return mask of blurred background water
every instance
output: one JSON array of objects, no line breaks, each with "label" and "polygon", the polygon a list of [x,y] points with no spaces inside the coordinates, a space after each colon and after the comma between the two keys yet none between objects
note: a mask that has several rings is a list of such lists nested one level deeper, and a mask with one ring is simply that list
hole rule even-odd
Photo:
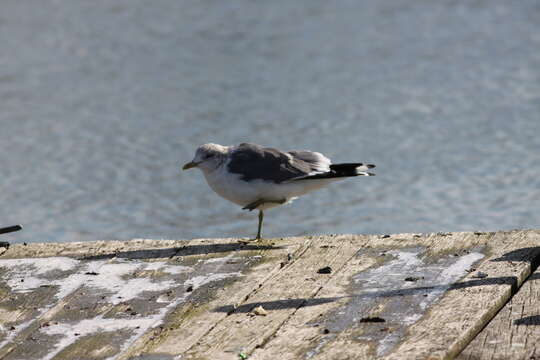
[{"label": "blurred background water", "polygon": [[202,237],[255,236],[257,213],[247,213],[211,192],[198,171],[180,172],[180,166],[191,159],[198,144],[206,143],[235,144],[248,141],[284,149],[307,149],[321,151],[337,162],[365,161],[377,164],[377,177],[349,179],[267,213],[264,233],[267,237],[323,233],[379,233],[540,228],[540,3],[536,0],[411,0],[365,1],[289,0],[113,1],[3,0],[0,18],[0,226],[23,223],[25,230],[1,238],[12,242],[71,241],[143,237],[176,239]]}]

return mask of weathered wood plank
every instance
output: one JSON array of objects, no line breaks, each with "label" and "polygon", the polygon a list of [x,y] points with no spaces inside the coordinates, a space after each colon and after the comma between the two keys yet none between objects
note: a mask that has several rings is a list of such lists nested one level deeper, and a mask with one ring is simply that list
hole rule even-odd
[{"label": "weathered wood plank", "polygon": [[[458,253],[473,245],[477,247],[491,235],[480,237],[469,232],[458,237],[454,235],[451,242],[445,240],[445,236],[433,234],[426,236],[403,234],[387,237],[371,236],[360,250],[317,294],[307,305],[299,309],[264,347],[255,350],[251,359],[269,359],[276,356],[282,359],[313,358],[373,358],[377,356],[377,348],[389,348],[402,337],[411,320],[419,318],[430,304],[434,303],[449,286],[440,281],[448,282],[462,278],[463,270],[480,258],[481,254]],[[362,319],[371,317],[386,321],[379,324],[363,323]],[[407,283],[406,278],[418,279]],[[463,256],[469,258],[468,262],[463,262]]]},{"label": "weathered wood plank", "polygon": [[[350,301],[351,297],[348,290],[350,285],[351,274],[359,273],[375,265],[381,260],[375,254],[372,256],[359,258],[356,256],[348,261],[341,270],[329,276],[329,281],[323,285],[313,298],[307,300],[284,323],[275,334],[265,345],[255,349],[249,359],[267,359],[276,358],[284,360],[292,360],[312,357],[319,344],[323,344],[330,331],[325,325],[323,319],[325,315],[345,306]],[[362,358],[361,353],[355,348],[355,358]]]},{"label": "weathered wood plank", "polygon": [[[1,293],[10,295],[0,298],[0,357],[12,352],[18,344],[24,341],[44,323],[64,308],[77,291],[84,287],[85,282],[93,276],[85,273],[92,273],[97,271],[106,263],[106,259],[110,259],[117,255],[128,254],[144,255],[144,251],[150,251],[152,256],[156,256],[156,251],[165,254],[176,254],[180,245],[185,246],[188,242],[166,241],[132,240],[134,241],[123,241],[75,243],[12,245],[0,258],[0,266],[3,270],[0,274],[0,285]],[[96,258],[96,261],[90,263],[67,257],[65,255],[75,256],[83,258]]]},{"label": "weathered wood plank", "polygon": [[21,340],[26,338],[27,334],[35,329],[37,320],[48,312],[53,312],[57,310],[57,304],[82,285],[82,279],[78,282],[66,280],[83,269],[83,265],[68,258],[57,257],[42,259],[0,259],[0,289],[9,295],[0,300],[0,358],[11,351],[15,345],[14,341],[17,339]]},{"label": "weathered wood plank", "polygon": [[[436,305],[431,308],[427,315],[408,329],[407,338],[385,358],[390,359],[418,359],[422,358],[437,359],[453,358],[469,343],[509,299],[513,290],[523,282],[531,272],[531,263],[540,257],[540,231],[515,231],[513,232],[497,232],[487,244],[490,258],[482,262],[477,271],[468,275],[461,281],[455,284]],[[489,275],[484,278],[475,278],[479,273]]]},{"label": "weathered wood plank", "polygon": [[[157,250],[162,249],[169,249],[174,250],[186,245],[188,241],[180,240],[162,240],[134,239],[127,241],[103,241],[83,242],[61,243],[40,243],[18,244],[12,244],[6,252],[0,255],[0,259],[13,258],[59,257],[60,256],[66,256],[83,258],[88,257],[96,258],[100,256],[104,258],[109,258],[117,254],[131,255],[128,251],[134,252],[153,249]],[[188,242],[200,243],[209,239],[197,239]]]},{"label": "weathered wood plank", "polygon": [[[213,311],[230,313],[194,346],[183,354],[183,359],[237,359],[240,352],[251,353],[255,348],[263,345],[297,309],[314,296],[317,292],[329,279],[328,274],[318,272],[318,268],[329,266],[336,272],[345,264],[366,241],[367,237],[336,236],[338,237],[324,237],[315,241],[299,259],[288,266],[284,267],[277,275],[268,281],[236,309],[232,303],[224,304]],[[258,306],[262,306],[268,313],[266,316],[254,315],[252,311]],[[325,251],[321,251],[320,246],[324,246]]]},{"label": "weathered wood plank", "polygon": [[300,238],[287,238],[286,240],[279,242],[279,247],[253,251],[248,255],[261,260],[242,275],[242,280],[218,288],[214,298],[206,298],[206,301],[193,301],[175,309],[163,324],[158,337],[152,333],[148,333],[139,339],[136,343],[117,360],[127,359],[137,356],[155,357],[176,356],[182,354],[194,345],[220,321],[227,316],[227,312],[217,312],[212,310],[224,304],[240,304],[252,295],[252,293],[262,286],[277,273],[282,267],[300,257],[311,243],[310,239]]},{"label": "weathered wood plank", "polygon": [[[446,235],[435,235],[419,238],[402,235],[385,238],[388,244],[384,244],[376,237],[372,237],[365,248],[383,249],[387,246],[408,245],[425,246],[425,264],[406,263],[399,265],[399,257],[386,265],[379,260],[375,268],[360,271],[352,270],[366,260],[366,254],[353,258],[343,269],[343,273],[334,278],[318,293],[313,302],[333,299],[333,302],[300,308],[279,330],[273,339],[252,354],[251,359],[270,359],[276,356],[282,359],[308,358],[317,359],[366,359],[377,358],[386,354],[388,358],[411,359],[452,357],[455,353],[455,347],[464,346],[477,329],[504,303],[513,284],[523,280],[532,259],[540,255],[534,245],[540,245],[537,233],[531,236],[515,232],[498,235],[465,233]],[[454,272],[478,259],[470,249],[491,254],[477,269],[462,280],[452,285],[467,273]],[[370,274],[389,286],[377,286],[376,292],[362,293],[360,288],[351,281],[347,286],[347,280],[365,281],[370,278]],[[392,279],[393,271],[403,279],[408,275],[425,277],[420,281],[414,282],[412,286],[402,285]],[[383,318],[383,323],[360,323],[361,318]],[[474,279],[479,270],[489,275],[484,279]],[[444,291],[448,291],[442,300],[438,300]],[[462,325],[457,332],[451,326]],[[402,251],[415,253],[409,248]],[[402,344],[395,348],[397,341]],[[434,263],[442,267],[438,270]],[[371,262],[378,259],[371,257]]]},{"label": "weathered wood plank", "polygon": [[[45,288],[52,290],[42,306],[33,306],[34,313],[27,311],[23,317],[19,311],[14,316],[25,325],[21,332],[6,336],[0,355],[4,359],[71,359],[75,358],[96,359],[117,356],[126,351],[132,352],[131,346],[141,338],[146,339],[154,337],[165,329],[162,324],[170,312],[186,307],[197,307],[198,303],[208,301],[219,288],[234,278],[238,278],[251,267],[263,261],[263,255],[279,251],[282,258],[286,258],[287,251],[294,252],[303,241],[292,242],[287,246],[276,247],[265,243],[243,244],[231,239],[218,242],[204,239],[187,242],[150,242],[146,240],[97,244],[87,244],[93,251],[80,250],[84,247],[71,247],[55,246],[57,252],[38,246],[31,247],[31,254],[63,254],[76,255],[79,259],[65,257],[18,259],[0,258],[0,266],[25,262],[34,263],[30,274],[25,274],[26,278],[33,274],[33,279],[25,290],[35,291],[33,284],[44,280],[48,276],[53,276],[44,265],[48,263],[50,268],[58,268],[54,261],[59,262],[70,269],[63,274],[63,278],[55,279],[52,285]],[[9,256],[17,257],[23,252],[16,248]],[[7,287],[13,291],[13,273]],[[20,305],[12,302],[7,305],[20,309]],[[10,327],[15,323],[11,317],[6,325]],[[14,311],[4,308],[5,313],[14,315]],[[29,341],[33,346],[18,346]],[[64,284],[69,284],[69,290],[62,288]],[[87,351],[89,346],[96,351]]]},{"label": "weathered wood plank", "polygon": [[505,359],[530,360],[540,358],[540,269],[537,269],[523,284],[519,290],[504,307],[475,338],[457,358],[461,360],[501,360]]},{"label": "weathered wood plank", "polygon": [[[540,260],[540,231],[514,231],[493,233],[403,234],[388,236],[324,236],[312,238],[291,238],[244,244],[234,239],[214,239],[113,242],[13,245],[0,259],[0,323],[0,358],[10,360],[114,359],[118,360],[191,359],[238,359],[240,352],[254,359],[367,359],[383,357],[390,359],[451,358],[461,351],[505,303],[512,292],[531,271],[531,263]],[[331,266],[330,273],[317,270]],[[464,270],[477,267],[470,274]]]}]

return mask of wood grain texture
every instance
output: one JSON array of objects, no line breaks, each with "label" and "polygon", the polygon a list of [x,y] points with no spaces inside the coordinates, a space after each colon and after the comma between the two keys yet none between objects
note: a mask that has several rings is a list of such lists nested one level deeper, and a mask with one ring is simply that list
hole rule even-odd
[{"label": "wood grain texture", "polygon": [[[428,313],[410,327],[398,346],[385,356],[390,359],[452,358],[500,308],[509,297],[513,288],[522,282],[530,270],[530,262],[540,255],[536,248],[540,243],[539,233],[519,232],[492,234],[473,233],[435,234],[424,237],[417,237],[403,234],[385,238],[385,244],[377,237],[371,237],[364,247],[371,249],[415,245],[426,246],[430,255],[459,252],[465,249],[483,246],[489,257],[485,258],[477,269],[450,287],[442,299],[430,307]],[[375,325],[357,324],[333,333],[333,329],[315,326],[320,318],[340,305],[344,311],[347,297],[347,277],[359,272],[360,259],[351,259],[340,274],[319,291],[315,299],[335,299],[335,301],[317,306],[300,308],[278,331],[268,343],[253,352],[252,359],[270,359],[276,356],[285,359],[303,358],[307,355],[312,359],[368,359],[377,358],[377,344],[373,343],[374,331],[395,331],[394,325],[386,323],[373,329]],[[384,314],[385,308],[390,305],[387,291],[377,303],[368,308],[357,305],[359,318],[368,315]],[[486,273],[486,278],[475,278],[478,271]]]},{"label": "wood grain texture", "polygon": [[531,360],[540,359],[540,269],[537,269],[524,283],[519,290],[504,307],[475,338],[457,358],[461,360],[500,360],[504,359]]},{"label": "wood grain texture", "polygon": [[[341,267],[345,264],[366,241],[367,237],[336,236],[338,237],[323,237],[314,242],[319,246],[311,245],[300,258],[284,268],[239,306],[234,309],[229,303],[213,311],[228,311],[230,314],[219,323],[194,346],[183,355],[183,359],[237,359],[240,352],[251,353],[255,348],[263,346],[292,314],[310,300],[329,279],[328,274],[317,274],[319,268],[329,266],[335,271],[340,271]],[[252,310],[260,305],[268,312],[267,316],[253,315]],[[322,252],[320,246],[326,246]]]},{"label": "wood grain texture", "polygon": [[165,356],[177,356],[182,354],[192,347],[204,336],[208,333],[221,321],[228,316],[228,311],[214,311],[225,304],[229,304],[231,310],[248,299],[261,287],[284,267],[295,261],[306,251],[312,240],[303,238],[289,238],[284,241],[280,242],[278,247],[274,249],[256,250],[241,256],[263,257],[263,261],[251,268],[243,275],[242,280],[232,283],[218,289],[214,297],[190,303],[176,309],[171,314],[163,325],[159,336],[149,333],[142,337],[127,351],[120,356],[119,360],[127,359],[137,356],[156,356],[157,358]]},{"label": "wood grain texture", "polygon": [[[245,243],[232,239],[102,241],[85,243],[12,245],[0,258],[0,328],[0,358],[8,360],[128,359],[238,359],[241,353],[253,359],[442,359],[451,359],[462,351],[509,300],[540,259],[540,231],[508,231],[492,233],[458,233],[374,235],[347,235],[287,238]],[[483,358],[503,359],[505,354],[527,356],[536,337],[539,294],[534,274],[511,303],[510,316],[488,336],[489,326],[480,335]],[[511,345],[489,349],[487,341],[507,342],[505,337],[492,339],[511,328]],[[472,360],[479,354],[466,352],[478,346],[473,342],[462,355]],[[518,313],[523,325],[513,322]],[[527,290],[523,296],[529,303],[517,296]]]},{"label": "wood grain texture", "polygon": [[487,243],[491,257],[478,266],[477,270],[489,276],[485,278],[474,278],[475,273],[470,274],[455,285],[452,291],[448,291],[445,295],[429,312],[424,318],[409,328],[407,337],[386,359],[447,359],[454,358],[478,333],[504,305],[509,299],[515,289],[521,285],[531,272],[531,262],[536,261],[540,255],[540,233],[536,231],[515,231],[513,232],[498,232]]}]

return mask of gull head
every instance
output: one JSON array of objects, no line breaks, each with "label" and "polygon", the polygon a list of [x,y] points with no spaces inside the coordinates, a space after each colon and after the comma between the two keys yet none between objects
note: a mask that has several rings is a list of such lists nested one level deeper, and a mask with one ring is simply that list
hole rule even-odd
[{"label": "gull head", "polygon": [[199,146],[196,151],[195,156],[192,161],[184,165],[181,169],[185,170],[196,167],[204,171],[213,171],[222,164],[226,157],[228,151],[228,147],[217,144],[209,143]]}]

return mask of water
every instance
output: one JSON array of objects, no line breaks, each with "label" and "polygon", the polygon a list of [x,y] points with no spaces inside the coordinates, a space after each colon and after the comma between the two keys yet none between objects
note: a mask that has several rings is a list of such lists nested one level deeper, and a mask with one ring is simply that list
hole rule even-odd
[{"label": "water", "polygon": [[0,225],[24,224],[25,230],[1,238],[12,242],[97,240],[141,237],[178,239],[200,237],[255,236],[256,213],[247,213],[210,192],[200,172],[180,172],[180,165],[190,160],[197,145],[207,142],[230,144],[249,141],[285,149],[319,150],[338,162],[365,161],[377,164],[377,177],[349,179],[267,213],[264,235],[277,236],[326,233],[379,233],[540,228],[540,6],[537,0],[451,1],[404,0],[392,1],[255,1],[251,0],[155,1],[33,1],[3,0],[0,15]]}]

